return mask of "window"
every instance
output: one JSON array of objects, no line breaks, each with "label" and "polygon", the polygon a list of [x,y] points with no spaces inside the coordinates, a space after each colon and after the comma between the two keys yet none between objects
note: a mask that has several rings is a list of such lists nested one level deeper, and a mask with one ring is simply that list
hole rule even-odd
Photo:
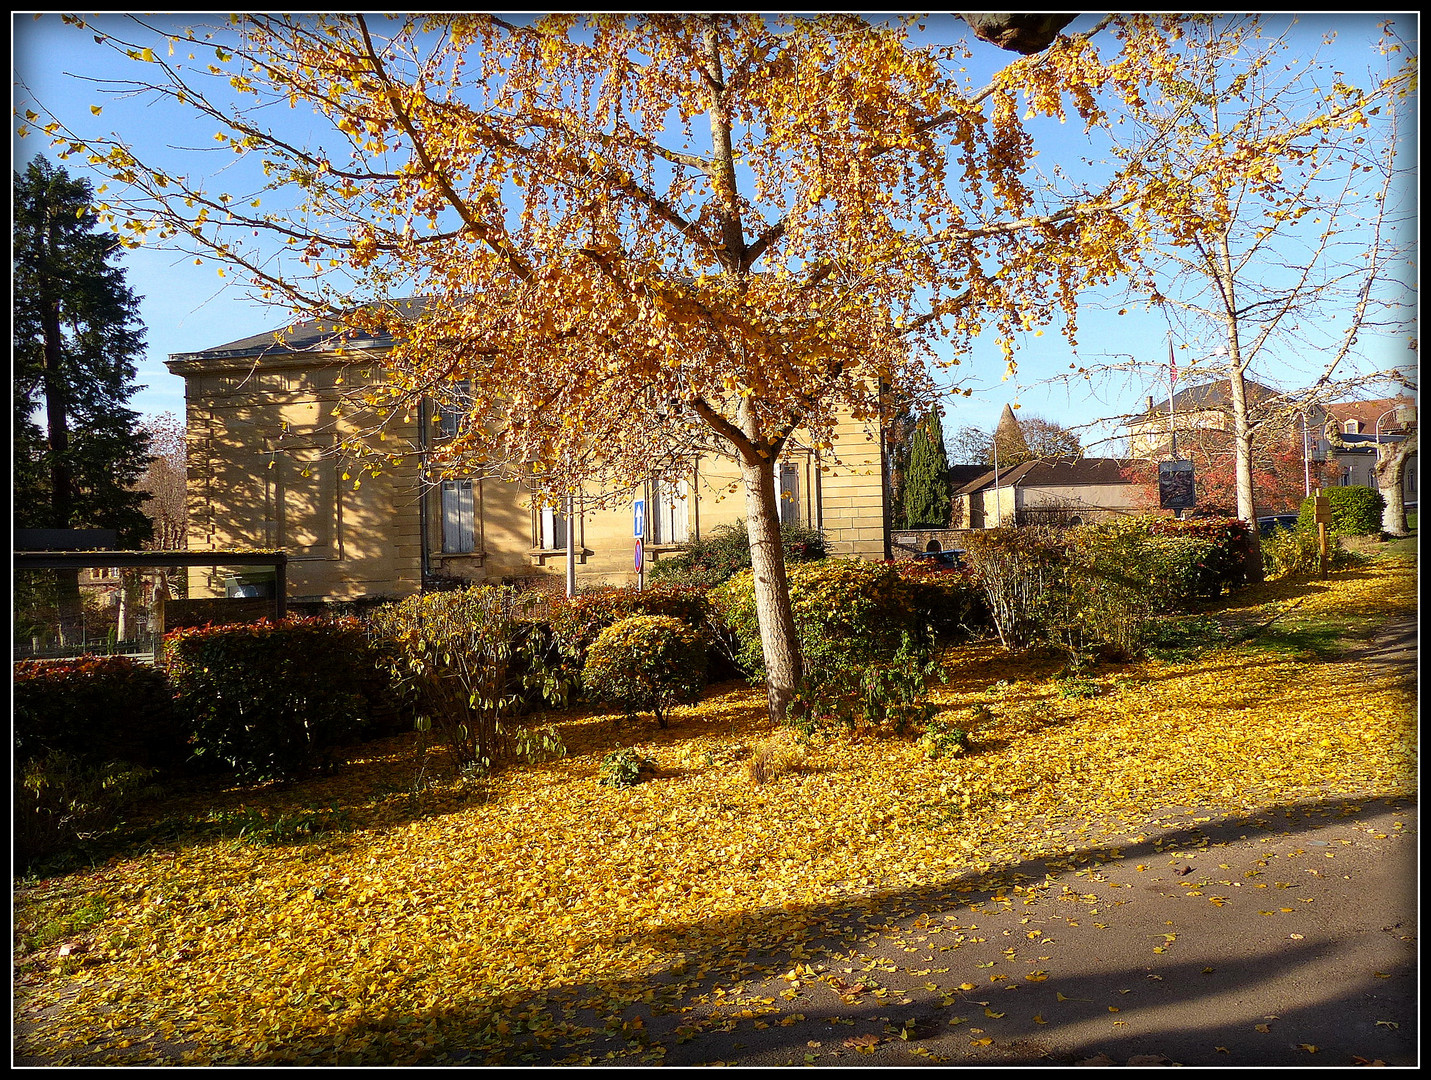
[{"label": "window", "polygon": [[647,541],[652,544],[683,544],[689,539],[688,508],[689,482],[683,479],[657,476],[652,478],[649,489]]},{"label": "window", "polygon": [[453,385],[437,403],[438,437],[444,439],[455,437],[460,430],[462,419],[467,415],[470,399],[470,381],[464,380]]},{"label": "window", "polygon": [[538,547],[544,550],[564,550],[567,546],[567,518],[560,507],[549,504],[540,507],[538,511]]},{"label": "window", "polygon": [[802,520],[800,497],[800,476],[796,465],[782,462],[779,472],[779,518],[781,523],[799,524]]},{"label": "window", "polygon": [[1345,422],[1343,426],[1343,434],[1361,434],[1361,423],[1357,420],[1353,419]]},{"label": "window", "polygon": [[473,480],[444,481],[441,486],[442,524],[442,552],[457,554],[471,553],[477,550],[477,536],[478,528],[476,486]]}]

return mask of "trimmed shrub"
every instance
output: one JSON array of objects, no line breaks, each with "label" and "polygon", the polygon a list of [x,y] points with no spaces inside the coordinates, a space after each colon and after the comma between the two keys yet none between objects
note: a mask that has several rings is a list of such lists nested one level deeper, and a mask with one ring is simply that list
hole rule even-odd
[{"label": "trimmed shrub", "polygon": [[378,656],[357,619],[292,618],[280,621],[176,630],[165,638],[166,667],[175,690],[177,708],[191,730],[190,745],[197,761],[218,764],[246,782],[291,778],[325,763],[330,750],[366,736],[369,699],[365,694]]},{"label": "trimmed shrub", "polygon": [[[836,724],[848,727],[891,722],[900,728],[924,719],[928,706],[922,703],[925,682],[934,672],[927,624],[912,597],[912,591],[893,564],[831,559],[787,568],[792,609],[805,675],[790,712],[791,723],[807,733]],[[710,592],[711,603],[734,640],[735,660],[756,679],[763,677],[764,665],[751,572],[745,571]]]},{"label": "trimmed shrub", "polygon": [[[653,583],[678,583],[710,588],[751,567],[749,537],[744,521],[715,527],[706,537],[684,544],[678,553],[661,556],[651,568],[650,579]],[[823,560],[828,555],[823,533],[801,525],[787,522],[781,524],[780,529],[786,565]]]},{"label": "trimmed shrub", "polygon": [[59,751],[53,751],[17,764],[14,788],[14,818],[12,828],[16,866],[20,869],[91,839],[117,825],[126,809],[159,792],[150,782],[155,772],[124,762],[93,762]]},{"label": "trimmed shrub", "polygon": [[[1332,537],[1355,536],[1379,533],[1382,528],[1385,499],[1377,489],[1363,486],[1347,486],[1326,488],[1323,493],[1329,500],[1332,516],[1328,532]],[[1299,510],[1297,529],[1317,533],[1313,496],[1304,500]]]},{"label": "trimmed shrub", "polygon": [[22,761],[60,752],[92,764],[113,760],[130,761],[144,766],[168,768],[181,764],[187,755],[186,733],[174,710],[172,692],[164,670],[123,657],[85,656],[70,660],[24,661],[13,666],[13,730],[15,759]]},{"label": "trimmed shrub", "polygon": [[491,770],[513,760],[530,760],[564,752],[554,729],[522,727],[510,721],[524,709],[523,695],[514,687],[513,655],[520,628],[512,613],[513,591],[495,586],[475,586],[466,590],[421,593],[372,611],[367,622],[395,685],[414,700],[419,731],[436,731],[450,751],[455,765]]},{"label": "trimmed shrub", "polygon": [[664,582],[643,590],[632,588],[601,588],[583,592],[571,599],[555,598],[549,601],[549,620],[556,643],[562,654],[579,667],[584,667],[588,650],[603,630],[624,619],[638,615],[664,616],[677,619],[696,632],[702,630],[709,621],[710,608],[703,589],[686,583]]},{"label": "trimmed shrub", "polygon": [[893,563],[900,578],[906,585],[915,611],[933,638],[953,638],[990,625],[987,607],[981,590],[968,569],[943,568],[926,562],[910,560]]},{"label": "trimmed shrub", "polygon": [[617,622],[601,631],[588,652],[583,677],[587,692],[599,700],[624,707],[630,717],[641,711],[652,711],[658,726],[665,729],[671,705],[698,700],[705,685],[706,645],[701,634],[676,618],[660,615],[636,615]]},{"label": "trimmed shrub", "polygon": [[[793,617],[807,676],[842,665],[892,657],[906,635],[919,635],[922,631],[909,588],[893,565],[842,559],[828,559],[821,562],[787,567]],[[751,571],[744,571],[709,592],[709,599],[718,618],[734,635],[737,663],[754,677],[763,677],[764,665]]]},{"label": "trimmed shrub", "polygon": [[1188,520],[1161,518],[1136,518],[1134,523],[1156,537],[1184,538],[1210,542],[1211,548],[1200,549],[1199,560],[1192,563],[1191,570],[1179,573],[1175,593],[1183,601],[1193,597],[1216,598],[1224,591],[1246,584],[1245,569],[1248,546],[1252,541],[1251,526],[1237,518]]}]

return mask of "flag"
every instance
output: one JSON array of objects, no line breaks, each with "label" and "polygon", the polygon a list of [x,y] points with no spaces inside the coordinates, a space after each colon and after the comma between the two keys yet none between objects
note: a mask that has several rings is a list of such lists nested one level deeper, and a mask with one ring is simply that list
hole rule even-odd
[{"label": "flag", "polygon": [[1176,364],[1172,342],[1170,337],[1168,345],[1168,362],[1170,390],[1175,385],[1177,374]]}]

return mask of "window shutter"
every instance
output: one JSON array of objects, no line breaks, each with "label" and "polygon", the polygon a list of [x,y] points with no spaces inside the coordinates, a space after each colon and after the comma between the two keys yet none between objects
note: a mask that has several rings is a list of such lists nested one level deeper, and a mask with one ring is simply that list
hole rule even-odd
[{"label": "window shutter", "polygon": [[442,484],[442,501],[443,521],[442,550],[449,553],[469,553],[475,550],[475,504],[472,480],[459,481],[447,481]]},{"label": "window shutter", "polygon": [[780,466],[779,483],[780,487],[779,516],[781,523],[798,523],[800,519],[799,486],[799,473],[793,465],[784,464]]},{"label": "window shutter", "polygon": [[543,506],[541,510],[540,525],[540,547],[545,550],[563,549],[566,545],[566,518],[554,506]]},{"label": "window shutter", "polygon": [[672,496],[670,543],[684,543],[689,539],[688,508],[689,483],[684,479],[673,485]]}]

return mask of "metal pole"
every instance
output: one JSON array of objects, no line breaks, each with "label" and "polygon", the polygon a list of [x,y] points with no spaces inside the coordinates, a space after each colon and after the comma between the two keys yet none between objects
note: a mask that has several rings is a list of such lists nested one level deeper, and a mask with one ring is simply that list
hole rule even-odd
[{"label": "metal pole", "polygon": [[1303,442],[1305,495],[1309,498],[1311,494],[1310,481],[1309,439],[1306,412],[1301,415],[1303,431]]},{"label": "metal pole", "polygon": [[1171,335],[1169,335],[1168,344],[1169,390],[1169,424],[1171,443],[1171,456],[1174,461],[1178,459],[1174,409],[1174,389],[1176,377],[1176,366]]},{"label": "metal pole", "polygon": [[574,515],[575,499],[569,494],[566,500],[566,551],[565,555],[566,587],[566,596],[574,599],[576,591],[576,557],[575,553],[576,531]]},{"label": "metal pole", "polygon": [[997,526],[1001,521],[1001,505],[999,479],[999,471],[997,437],[997,428],[993,440],[994,471],[995,515],[995,522]]}]

